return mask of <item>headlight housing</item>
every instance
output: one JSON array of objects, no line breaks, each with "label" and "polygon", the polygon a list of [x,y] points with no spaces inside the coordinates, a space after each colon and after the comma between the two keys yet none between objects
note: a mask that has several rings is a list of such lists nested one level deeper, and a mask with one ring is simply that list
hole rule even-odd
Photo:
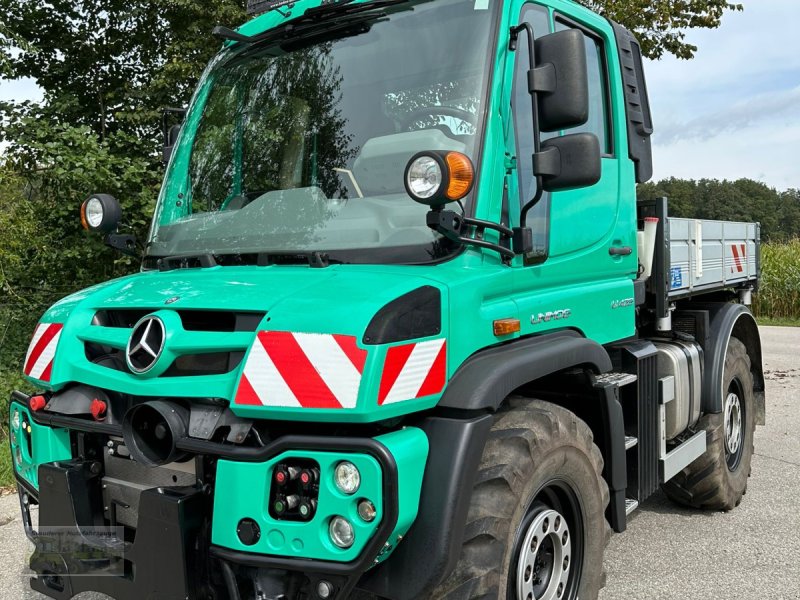
[{"label": "headlight housing", "polygon": [[457,201],[465,197],[472,189],[474,182],[474,167],[469,157],[459,152],[447,151],[425,151],[414,155],[407,165],[404,176],[404,181],[407,193],[416,201],[434,208],[438,208],[449,202]]},{"label": "headlight housing", "polygon": [[332,542],[338,547],[344,549],[350,548],[353,544],[355,540],[355,535],[353,525],[346,519],[340,516],[336,516],[331,519],[329,527],[329,534]]},{"label": "headlight housing", "polygon": [[337,487],[341,492],[347,495],[352,495],[359,489],[361,482],[361,476],[357,467],[352,463],[348,461],[343,461],[336,466],[334,474],[334,480]]},{"label": "headlight housing", "polygon": [[87,199],[81,206],[81,222],[84,228],[90,231],[107,233],[116,229],[121,217],[121,207],[119,203],[113,196],[106,194],[94,194]]}]

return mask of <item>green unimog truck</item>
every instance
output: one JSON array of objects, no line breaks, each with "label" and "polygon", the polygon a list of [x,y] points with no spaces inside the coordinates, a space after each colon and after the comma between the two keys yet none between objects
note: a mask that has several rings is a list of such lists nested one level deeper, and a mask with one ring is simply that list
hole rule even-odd
[{"label": "green unimog truck", "polygon": [[[57,600],[94,590],[121,600],[441,599],[591,600],[603,585],[603,552],[611,531],[624,532],[629,514],[660,487],[677,502],[704,509],[730,510],[740,503],[750,473],[754,428],[764,421],[764,382],[758,329],[747,306],[759,275],[759,225],[669,218],[667,200],[637,202],[636,185],[651,178],[651,117],[639,44],[628,30],[568,0],[269,0],[250,3],[254,18],[236,30],[215,28],[223,43],[164,148],[168,166],[139,272],[65,297],[40,317],[23,368],[38,394],[11,393],[11,448],[26,532],[33,542],[31,587]],[[84,225],[124,253],[135,247],[115,198],[97,193],[80,209]]]}]

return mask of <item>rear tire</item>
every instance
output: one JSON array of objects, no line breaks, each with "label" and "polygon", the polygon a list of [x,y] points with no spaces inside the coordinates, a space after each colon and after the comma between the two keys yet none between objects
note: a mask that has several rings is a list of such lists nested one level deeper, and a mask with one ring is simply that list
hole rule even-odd
[{"label": "rear tire", "polygon": [[543,401],[515,397],[510,399],[497,414],[485,448],[472,494],[461,555],[455,570],[431,595],[432,599],[537,600],[594,600],[604,583],[603,554],[611,532],[604,515],[609,499],[608,487],[602,476],[603,460],[588,426],[570,411]]},{"label": "rear tire", "polygon": [[755,407],[750,359],[744,345],[739,339],[731,337],[725,360],[723,379],[722,413],[705,415],[697,424],[696,429],[707,431],[707,451],[662,487],[669,498],[680,504],[697,508],[728,511],[739,505],[746,490],[751,470],[751,460],[754,449]]}]

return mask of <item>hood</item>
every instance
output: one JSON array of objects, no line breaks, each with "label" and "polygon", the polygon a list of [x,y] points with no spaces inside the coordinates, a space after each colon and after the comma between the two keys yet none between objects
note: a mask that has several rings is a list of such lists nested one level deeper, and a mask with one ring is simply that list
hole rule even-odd
[{"label": "hood", "polygon": [[[55,391],[78,382],[107,391],[145,397],[217,398],[227,400],[238,415],[266,418],[370,421],[419,409],[418,400],[434,405],[446,379],[445,342],[447,325],[442,318],[442,307],[446,305],[446,287],[423,276],[420,268],[359,265],[336,265],[325,268],[300,266],[222,267],[146,272],[102,284],[65,298],[43,315],[26,362],[40,367],[25,372],[35,383]],[[438,331],[417,339],[384,337],[376,344],[364,339],[365,331],[381,309],[398,300],[401,312],[385,313],[387,318],[403,318],[403,307],[420,287],[435,293]],[[160,348],[153,367],[149,363],[152,357],[141,351],[141,366],[128,350],[138,346],[152,317],[157,325],[146,332]],[[436,363],[436,376],[426,377],[419,369],[432,371]],[[42,351],[44,340],[51,346]]]}]

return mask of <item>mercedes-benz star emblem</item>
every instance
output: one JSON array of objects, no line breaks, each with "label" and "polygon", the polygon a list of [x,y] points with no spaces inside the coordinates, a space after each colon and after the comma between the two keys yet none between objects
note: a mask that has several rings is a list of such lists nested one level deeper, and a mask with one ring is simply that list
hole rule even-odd
[{"label": "mercedes-benz star emblem", "polygon": [[153,368],[163,351],[165,339],[165,328],[162,320],[156,316],[147,316],[140,320],[134,327],[126,348],[126,361],[128,366],[134,373],[141,374],[146,372]]}]

